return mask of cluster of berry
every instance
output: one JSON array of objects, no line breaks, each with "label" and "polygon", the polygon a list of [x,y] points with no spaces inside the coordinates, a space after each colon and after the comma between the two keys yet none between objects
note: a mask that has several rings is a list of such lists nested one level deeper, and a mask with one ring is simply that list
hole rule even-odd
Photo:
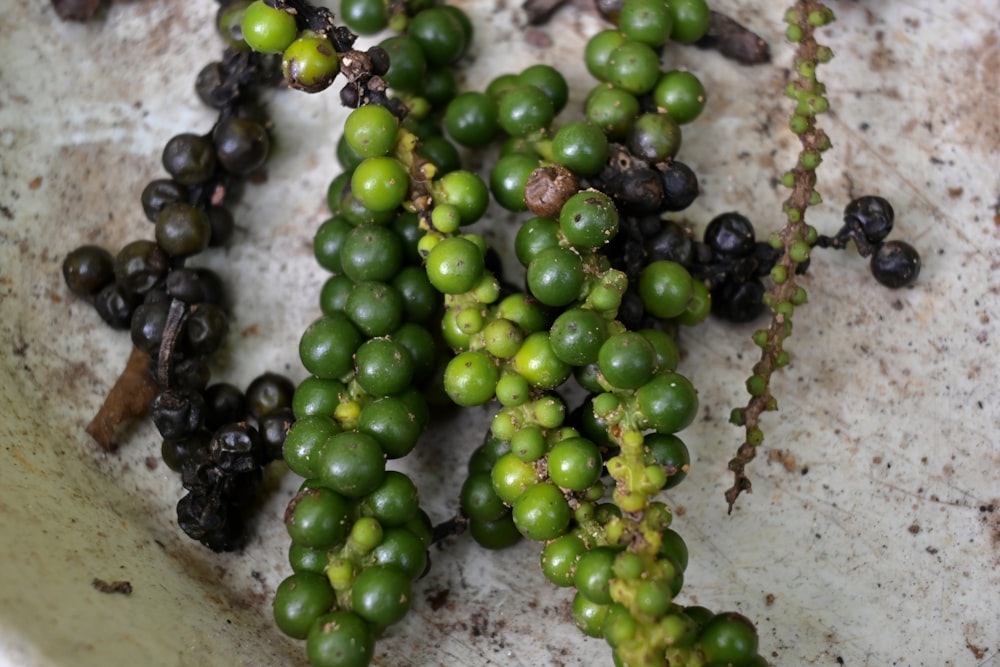
[{"label": "cluster of berry", "polygon": [[[83,246],[67,254],[62,267],[66,284],[73,293],[91,301],[100,317],[114,328],[129,329],[135,349],[148,360],[153,391],[152,418],[163,439],[162,456],[169,468],[180,473],[187,493],[177,504],[178,523],[188,535],[216,551],[236,549],[245,542],[248,510],[260,484],[263,465],[281,457],[282,442],[292,420],[290,408],[293,385],[288,379],[272,374],[261,375],[243,392],[228,383],[210,384],[209,360],[225,340],[228,324],[223,283],[215,271],[185,266],[188,260],[208,248],[223,246],[231,239],[235,223],[230,208],[244,179],[262,170],[270,149],[269,120],[259,101],[258,90],[279,80],[274,59],[245,50],[228,52],[223,60],[209,64],[198,76],[196,89],[202,101],[220,112],[209,134],[182,133],[170,139],[162,152],[162,164],[169,177],[153,180],[142,190],[141,205],[147,219],[154,224],[154,240],[136,240],[125,245],[115,256],[98,246]],[[220,11],[220,26],[232,20],[232,7]]]}]

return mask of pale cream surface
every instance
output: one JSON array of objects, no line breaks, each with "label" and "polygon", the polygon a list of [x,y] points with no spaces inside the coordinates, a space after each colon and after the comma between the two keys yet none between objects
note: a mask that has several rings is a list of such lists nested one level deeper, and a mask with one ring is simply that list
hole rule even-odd
[{"label": "pale cream surface", "polygon": [[[873,1],[833,3],[840,20],[821,34],[837,55],[821,72],[834,111],[820,120],[836,145],[819,171],[824,203],[810,211],[810,222],[831,235],[850,196],[881,193],[897,208],[896,232],[923,252],[923,273],[914,288],[894,291],[877,287],[856,252],[817,252],[804,283],[811,301],[796,314],[791,364],[774,383],[782,411],[764,417],[766,441],[750,473],[755,487],[728,517],[722,495],[740,432],[726,422],[756,354],[746,327],[710,323],[682,333],[682,367],[701,392],[701,418],[683,434],[694,457],[690,478],[667,496],[692,555],[681,602],[742,611],[759,625],[762,652],[776,665],[962,666],[992,664],[1000,653],[1000,396],[998,385],[1000,189],[1000,63],[995,2]],[[5,0],[0,18],[0,445],[0,661],[16,665],[305,665],[303,647],[279,634],[270,619],[271,592],[288,571],[282,513],[299,480],[277,467],[269,473],[269,497],[252,541],[242,553],[218,556],[182,536],[173,521],[180,480],[158,460],[159,440],[150,424],[139,425],[118,454],[99,453],[83,430],[129,355],[128,335],[107,329],[89,306],[68,295],[59,271],[65,253],[84,242],[116,249],[129,240],[153,236],[137,199],[146,181],[161,176],[160,148],[175,132],[208,130],[213,118],[191,90],[196,71],[220,50],[209,23],[215,3],[173,0],[114,2],[88,25],[60,22],[44,0]],[[338,171],[333,146],[345,114],[334,91],[312,97],[288,92],[273,96],[276,142],[267,184],[249,188],[236,210],[238,230],[231,246],[198,260],[222,272],[231,288],[234,322],[215,377],[243,385],[268,368],[303,378],[296,351],[299,334],[315,316],[323,274],[311,259],[311,233],[325,217],[325,186]],[[536,544],[488,554],[461,536],[431,549],[432,572],[416,584],[414,610],[378,643],[376,663],[388,666],[582,665],[611,664],[604,641],[583,638],[571,624],[568,591],[554,589],[539,573]],[[704,116],[685,129],[681,156],[701,176],[703,195],[683,216],[700,228],[717,213],[740,209],[765,233],[779,225],[782,190],[774,181],[794,161],[795,141],[786,128],[790,102],[780,94],[790,51],[782,40],[782,2],[716,2],[772,43],[775,64],[747,69],[706,52],[670,47],[664,61],[695,70],[710,92]],[[565,119],[574,117],[591,82],[580,60],[584,38],[604,26],[590,11],[566,7],[544,28],[527,29],[516,3],[464,2],[477,28],[477,44],[465,70],[467,85],[480,88],[494,75],[541,61],[561,67],[574,88]],[[432,518],[454,514],[465,461],[489,422],[490,407],[464,412],[435,428],[399,467],[413,475]],[[510,215],[494,210],[480,228],[512,264]],[[101,594],[90,586],[94,578],[131,581],[131,596]]]}]

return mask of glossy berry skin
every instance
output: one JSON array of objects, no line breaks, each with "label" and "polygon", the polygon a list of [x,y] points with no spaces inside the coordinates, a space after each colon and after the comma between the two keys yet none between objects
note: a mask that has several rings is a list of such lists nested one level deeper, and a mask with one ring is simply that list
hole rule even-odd
[{"label": "glossy berry skin", "polygon": [[297,543],[314,548],[331,548],[343,541],[348,535],[350,516],[350,505],[344,497],[328,488],[320,487],[312,487],[299,492],[290,503],[285,515],[286,528],[292,540]]},{"label": "glossy berry skin", "polygon": [[270,140],[266,129],[261,123],[251,118],[239,117],[232,117],[221,120],[213,131],[213,138],[216,148],[217,159],[224,169],[234,174],[247,175],[261,168],[266,160],[270,149]]},{"label": "glossy berry skin", "polygon": [[578,561],[581,555],[586,552],[586,546],[581,538],[572,533],[568,533],[547,543],[542,550],[540,558],[542,570],[547,579],[558,586],[564,587],[573,586],[573,575]]},{"label": "glossy berry skin", "polygon": [[531,294],[543,304],[555,307],[567,305],[578,299],[586,277],[580,255],[565,247],[557,246],[539,252],[527,267],[527,284]]},{"label": "glossy berry skin", "polygon": [[114,262],[110,253],[105,249],[95,246],[86,245],[75,249],[68,254],[62,263],[62,271],[65,282],[72,293],[83,298],[91,299],[105,287],[113,283],[114,279]]},{"label": "glossy berry skin", "polygon": [[626,139],[626,143],[632,154],[652,164],[659,163],[675,156],[679,151],[682,140],[682,134],[678,122],[667,113],[644,113],[639,116],[629,130]]},{"label": "glossy berry skin", "polygon": [[390,64],[389,70],[382,76],[393,89],[409,92],[418,92],[422,88],[428,65],[426,56],[418,41],[407,35],[397,35],[386,39],[379,44],[389,56]]},{"label": "glossy berry skin", "polygon": [[516,85],[527,85],[534,86],[542,90],[552,101],[555,113],[558,114],[566,105],[569,95],[568,83],[561,73],[552,66],[544,64],[537,64],[528,67],[516,76]]},{"label": "glossy berry skin", "polygon": [[676,317],[686,310],[693,293],[693,280],[689,272],[679,263],[666,260],[658,260],[647,265],[640,274],[638,288],[639,294],[647,311],[654,316],[666,319]]},{"label": "glossy berry skin", "polygon": [[870,260],[870,267],[872,274],[879,283],[891,288],[899,288],[912,285],[918,278],[921,268],[921,259],[919,254],[910,244],[900,240],[892,240],[881,244],[877,249]]},{"label": "glossy berry skin", "polygon": [[353,367],[353,354],[362,341],[361,336],[356,327],[343,315],[328,315],[313,322],[301,336],[299,348],[300,359],[307,370],[315,376],[324,379],[337,380]]},{"label": "glossy berry skin", "polygon": [[600,128],[587,122],[576,121],[568,124],[559,129],[553,138],[552,147],[554,159],[557,163],[580,175],[594,175],[603,168],[608,156],[608,144],[606,136]]},{"label": "glossy berry skin", "polygon": [[610,604],[612,600],[609,587],[611,579],[614,577],[613,566],[616,554],[615,550],[609,547],[598,546],[581,555],[578,561],[574,577],[574,584],[579,592],[593,602],[599,604]]},{"label": "glossy berry skin", "polygon": [[693,422],[698,410],[698,399],[696,390],[688,379],[674,372],[665,372],[657,375],[637,391],[636,402],[640,412],[639,422],[643,428],[650,428],[662,434],[672,434],[680,431]]},{"label": "glossy berry skin", "polygon": [[347,431],[331,436],[321,448],[318,454],[318,477],[324,486],[348,498],[359,498],[372,492],[381,484],[385,475],[385,456],[376,439],[369,435],[355,431]]},{"label": "glossy berry skin", "polygon": [[351,587],[351,609],[364,619],[377,626],[384,627],[395,623],[402,619],[411,606],[412,598],[410,579],[404,572],[390,567],[371,567],[363,570],[357,577]]},{"label": "glossy berry skin", "polygon": [[499,101],[497,118],[501,128],[510,135],[514,137],[524,137],[549,125],[555,114],[554,105],[548,95],[540,89],[531,85],[523,85],[506,92]]},{"label": "glossy berry skin", "polygon": [[419,12],[411,19],[406,33],[419,44],[425,55],[429,64],[438,66],[452,64],[463,55],[468,47],[467,36],[461,21],[453,12],[440,7],[433,7]]},{"label": "glossy berry skin", "polygon": [[426,260],[427,276],[433,286],[444,294],[461,294],[470,290],[479,282],[485,269],[485,263],[482,252],[476,244],[469,240],[461,237],[450,237],[443,240],[433,247]]},{"label": "glossy berry skin", "polygon": [[710,663],[729,664],[736,666],[747,665],[757,655],[758,636],[753,624],[742,615],[731,612],[714,615],[702,629],[698,639],[698,644],[705,657]]},{"label": "glossy berry skin", "polygon": [[262,0],[257,0],[249,5],[243,14],[242,27],[243,38],[252,49],[262,53],[281,53],[290,45],[297,35],[295,17],[289,13],[269,6]]},{"label": "glossy berry skin", "polygon": [[572,512],[561,490],[552,483],[539,483],[525,490],[514,503],[512,514],[515,525],[520,533],[530,539],[537,541],[547,541],[564,533],[572,516]]},{"label": "glossy berry skin", "polygon": [[602,374],[611,385],[620,389],[635,389],[645,384],[651,379],[656,368],[656,353],[651,343],[641,334],[634,332],[622,332],[612,336],[601,346],[598,357],[598,364]]},{"label": "glossy berry skin", "polygon": [[405,167],[396,159],[389,157],[374,157],[365,159],[354,171],[351,181],[351,187],[354,194],[366,208],[376,213],[392,211],[399,207],[406,198],[409,190],[409,178]]},{"label": "glossy berry skin", "polygon": [[625,0],[622,5],[619,14],[618,26],[621,31],[629,40],[642,43],[654,48],[664,45],[669,39],[673,26],[673,16],[667,3],[660,0]]},{"label": "glossy berry skin", "polygon": [[354,32],[360,35],[374,35],[387,27],[389,17],[387,3],[381,0],[343,0],[340,4],[340,17],[347,26]]},{"label": "glossy berry skin", "polygon": [[867,195],[854,199],[845,207],[844,216],[845,222],[858,224],[865,238],[871,244],[875,244],[884,240],[892,230],[894,222],[894,210],[888,200],[878,196]]},{"label": "glossy berry skin", "polygon": [[692,73],[680,70],[674,70],[662,74],[652,92],[653,99],[657,107],[664,109],[678,124],[685,124],[694,120],[703,110],[706,99],[706,92],[700,80]]},{"label": "glossy berry skin", "polygon": [[669,7],[673,19],[672,23],[671,40],[678,42],[688,44],[701,39],[707,31],[711,22],[711,11],[705,0],[670,0]]},{"label": "glossy berry skin", "polygon": [[746,257],[753,253],[756,240],[754,227],[748,218],[737,212],[727,212],[714,217],[707,226],[704,233],[704,241],[715,254],[726,257]]},{"label": "glossy berry skin", "polygon": [[608,84],[604,84],[593,90],[586,100],[584,113],[587,120],[601,129],[609,140],[620,140],[624,138],[629,128],[640,113],[640,105],[638,99],[632,94]]},{"label": "glossy berry skin", "polygon": [[497,161],[490,173],[490,189],[495,200],[506,209],[514,211],[527,211],[527,204],[525,200],[525,186],[532,173],[539,165],[539,160],[535,157],[519,153],[514,153],[502,157]]},{"label": "glossy berry skin", "polygon": [[603,467],[600,452],[595,444],[583,438],[574,437],[560,441],[553,446],[548,455],[548,468],[551,480],[558,486],[573,491],[584,491],[599,480]]},{"label": "glossy berry skin", "polygon": [[173,203],[164,207],[157,218],[155,226],[155,236],[158,244],[170,257],[186,257],[200,252],[208,247],[211,233],[211,226],[207,216],[203,209],[184,203]]},{"label": "glossy berry skin", "polygon": [[161,159],[163,166],[176,182],[184,186],[196,185],[209,179],[213,175],[217,163],[214,143],[207,137],[188,133],[184,133],[171,138],[164,148]]},{"label": "glossy berry skin", "polygon": [[319,36],[304,36],[296,39],[283,51],[282,72],[290,87],[310,93],[320,92],[330,86],[339,71],[340,57],[329,40]]},{"label": "glossy berry skin", "polygon": [[456,404],[467,407],[484,404],[493,398],[499,373],[495,365],[488,355],[482,351],[467,351],[459,354],[450,360],[446,367],[444,377],[444,388],[448,395]]},{"label": "glossy berry skin", "polygon": [[310,628],[306,641],[307,656],[312,667],[368,667],[374,655],[374,632],[371,625],[355,613],[348,611],[336,611],[318,617]]},{"label": "glossy berry skin", "polygon": [[349,146],[359,155],[366,158],[386,156],[395,144],[398,131],[398,121],[387,108],[379,105],[366,105],[356,109],[351,112],[345,122],[344,129],[344,137]]},{"label": "glossy berry skin", "polygon": [[478,147],[488,145],[496,136],[499,129],[497,118],[497,103],[493,97],[476,91],[470,91],[459,94],[445,107],[444,126],[448,133],[456,142],[468,147]]},{"label": "glossy berry skin", "polygon": [[296,639],[305,639],[315,619],[327,612],[336,605],[336,596],[325,576],[319,573],[301,572],[288,577],[279,584],[273,600],[273,612],[276,625],[285,634]]},{"label": "glossy berry skin", "polygon": [[642,95],[651,91],[654,87],[660,75],[660,68],[659,55],[650,47],[643,43],[626,40],[623,44],[609,54],[607,64],[607,81],[635,95]]},{"label": "glossy berry skin", "polygon": [[610,81],[609,70],[609,63],[612,52],[627,41],[625,37],[619,30],[609,29],[597,33],[589,39],[585,46],[584,57],[586,67],[593,77],[601,81]]},{"label": "glossy berry skin", "polygon": [[559,215],[559,227],[568,242],[577,248],[596,249],[608,243],[618,232],[620,221],[618,213],[610,197],[600,192],[588,190],[575,194],[563,205]]}]

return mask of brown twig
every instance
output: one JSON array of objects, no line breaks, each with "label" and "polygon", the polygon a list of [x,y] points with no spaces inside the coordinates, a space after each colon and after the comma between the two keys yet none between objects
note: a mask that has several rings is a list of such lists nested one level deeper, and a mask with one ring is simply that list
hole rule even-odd
[{"label": "brown twig", "polygon": [[113,451],[117,446],[115,436],[120,425],[129,419],[143,416],[148,413],[152,402],[160,389],[153,377],[151,357],[134,346],[125,368],[108,394],[98,412],[87,426],[85,431],[106,451]]}]

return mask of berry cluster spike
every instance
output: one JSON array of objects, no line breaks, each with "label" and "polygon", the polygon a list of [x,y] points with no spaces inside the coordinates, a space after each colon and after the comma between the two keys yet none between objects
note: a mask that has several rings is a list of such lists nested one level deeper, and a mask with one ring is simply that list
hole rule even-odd
[{"label": "berry cluster spike", "polygon": [[772,286],[763,298],[772,312],[771,325],[754,333],[753,340],[761,349],[761,356],[746,384],[750,398],[746,406],[732,411],[731,422],[745,429],[745,437],[729,467],[734,475],[734,483],[725,493],[730,513],[736,500],[742,492],[751,490],[752,486],[745,468],[755,457],[757,447],[763,442],[764,436],[759,424],[762,413],[777,410],[777,402],[771,391],[770,380],[773,372],[787,364],[790,358],[783,344],[792,331],[792,317],[795,307],[806,302],[806,292],[795,280],[797,269],[809,259],[811,248],[817,241],[817,231],[805,222],[806,209],[823,201],[816,187],[816,170],[822,160],[822,154],[832,146],[828,136],[816,123],[816,117],[830,108],[824,86],[816,77],[817,66],[832,59],[832,50],[816,41],[815,30],[836,20],[832,11],[818,0],[799,0],[786,13],[786,38],[796,46],[791,79],[784,93],[796,103],[789,127],[799,138],[801,147],[796,165],[782,176],[781,183],[792,191],[782,206],[787,221],[782,230],[773,234],[769,243],[783,254],[771,271]]}]

